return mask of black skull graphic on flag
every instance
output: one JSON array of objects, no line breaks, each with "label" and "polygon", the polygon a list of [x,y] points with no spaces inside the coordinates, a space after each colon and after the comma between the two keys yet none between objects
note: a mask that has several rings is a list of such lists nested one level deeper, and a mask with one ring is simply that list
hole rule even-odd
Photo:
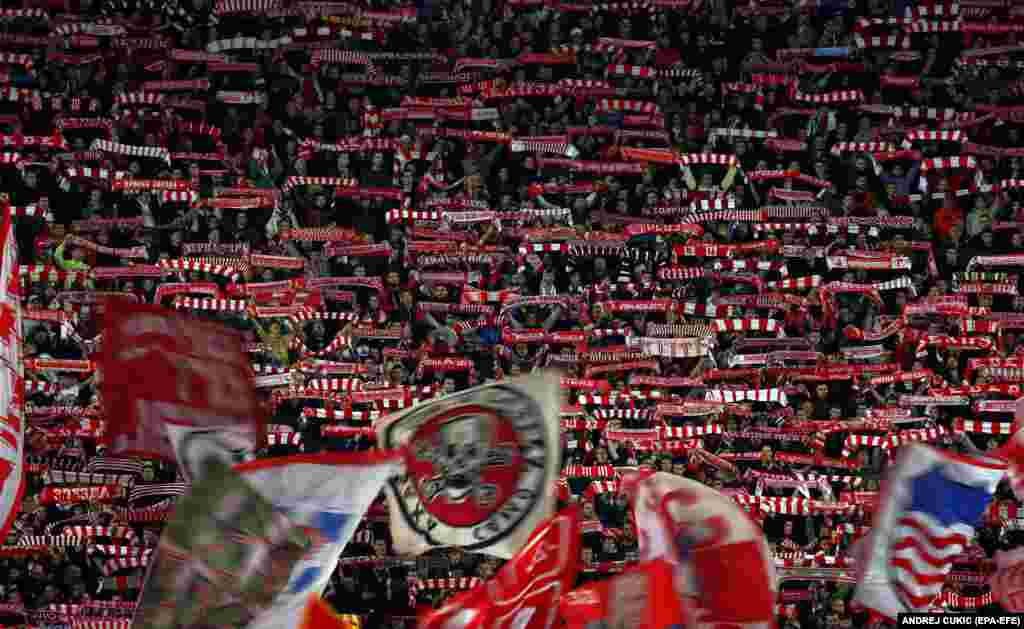
[{"label": "black skull graphic on flag", "polygon": [[554,505],[553,488],[560,456],[558,426],[558,381],[553,377],[535,376],[525,379],[478,387],[412,408],[388,419],[378,428],[382,448],[408,447],[411,453],[405,474],[390,482],[389,500],[392,513],[392,532],[398,551],[414,554],[436,546],[460,546],[467,549],[507,557],[512,556],[540,520],[552,513]]}]

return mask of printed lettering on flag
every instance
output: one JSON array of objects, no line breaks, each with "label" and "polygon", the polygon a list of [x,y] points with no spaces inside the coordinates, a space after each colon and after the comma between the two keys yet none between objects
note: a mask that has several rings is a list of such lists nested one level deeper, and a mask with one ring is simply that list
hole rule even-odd
[{"label": "printed lettering on flag", "polygon": [[312,547],[322,542],[314,530],[298,527],[278,510],[237,473],[214,458],[207,461],[201,480],[179,502],[163,533],[131,626],[143,629],[238,627],[246,625],[268,608],[288,581],[294,565]]},{"label": "printed lettering on flag", "polygon": [[338,560],[373,500],[377,497],[388,478],[402,469],[401,456],[396,453],[364,453],[300,455],[259,460],[236,466],[234,470],[279,511],[297,525],[312,533],[320,542],[310,547],[294,566],[288,580],[267,609],[248,625],[249,629],[271,629],[289,625],[301,614],[310,594],[321,595]]},{"label": "printed lettering on flag", "polygon": [[419,625],[420,629],[469,629],[473,627],[492,629],[552,629],[557,619],[558,604],[562,596],[573,584],[577,575],[580,540],[580,510],[575,506],[564,510],[539,526],[530,539],[514,558],[503,566],[493,579],[451,599],[442,607],[425,615]]},{"label": "printed lettering on flag", "polygon": [[17,244],[14,234],[11,205],[4,207],[0,235],[0,319],[3,323],[0,333],[0,427],[0,539],[5,539],[20,508],[24,487],[24,465],[25,437],[23,407],[23,371],[20,333],[22,329],[18,274],[19,270]]},{"label": "printed lettering on flag", "polygon": [[866,541],[866,558],[854,601],[886,618],[896,619],[898,613],[927,611],[940,592],[954,561],[970,543],[998,484],[1006,472],[1006,464],[996,459],[965,456],[943,451],[921,444],[912,444],[905,447],[898,463],[889,471],[885,491],[870,534]]},{"label": "printed lettering on flag", "polygon": [[[245,352],[241,335],[220,325],[179,316],[159,307],[112,301],[108,304],[101,365],[103,372],[103,394],[108,430],[106,440],[112,452],[161,458],[174,462],[177,456],[208,455],[219,442],[208,433],[197,435],[176,435],[180,445],[190,446],[176,453],[165,425],[174,424],[194,429],[230,430],[233,436],[225,441],[230,449],[239,448],[239,441],[250,443],[248,450],[254,450],[261,441],[265,423],[253,386],[253,373]],[[197,463],[186,459],[182,468],[189,475]],[[229,452],[218,457],[229,462],[238,454]]]},{"label": "printed lettering on flag", "polygon": [[546,374],[478,387],[416,406],[383,419],[377,427],[378,444],[386,450],[407,447],[411,451],[406,473],[390,481],[388,496],[391,519],[391,530],[396,552],[416,555],[438,546],[456,546],[509,559],[524,545],[537,524],[554,511],[554,487],[560,461],[559,413],[560,409],[558,376]]},{"label": "printed lettering on flag", "polygon": [[623,479],[623,488],[632,495],[634,515],[640,543],[640,560],[664,559],[677,566],[676,587],[687,603],[687,614],[693,614],[696,623],[725,624],[738,627],[757,628],[774,626],[774,606],[777,587],[774,569],[762,529],[730,498],[701,483],[666,473],[638,472]]}]

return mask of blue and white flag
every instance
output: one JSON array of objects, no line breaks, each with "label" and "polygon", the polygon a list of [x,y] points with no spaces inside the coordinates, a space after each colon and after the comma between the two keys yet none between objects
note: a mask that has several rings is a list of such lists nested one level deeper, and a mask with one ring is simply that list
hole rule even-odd
[{"label": "blue and white flag", "polygon": [[919,444],[906,446],[900,461],[889,473],[880,507],[867,542],[868,546],[854,602],[882,616],[895,620],[898,613],[929,611],[932,602],[940,593],[954,561],[972,541],[975,531],[1000,481],[1006,473],[1006,463],[996,459],[960,455]]},{"label": "blue and white flag", "polygon": [[367,453],[301,455],[259,460],[239,465],[234,468],[247,482],[297,525],[305,528],[321,541],[293,566],[287,586],[274,600],[269,608],[248,625],[249,629],[276,629],[294,626],[303,613],[311,593],[321,594],[327,584],[341,554],[373,500],[377,497],[389,477],[401,471],[402,463],[399,453]]}]

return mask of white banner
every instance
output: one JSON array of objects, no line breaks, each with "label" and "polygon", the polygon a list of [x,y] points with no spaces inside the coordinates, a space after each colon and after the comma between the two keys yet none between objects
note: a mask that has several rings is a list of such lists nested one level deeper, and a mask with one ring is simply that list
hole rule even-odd
[{"label": "white banner", "polygon": [[388,494],[392,537],[397,554],[419,554],[435,547],[455,546],[508,559],[515,555],[539,523],[553,513],[555,502],[553,492],[560,462],[559,414],[560,410],[559,379],[556,374],[543,374],[474,388],[410,408],[402,413],[385,417],[377,425],[378,443],[384,449],[410,448],[410,458],[406,474],[390,481]]},{"label": "white banner", "polygon": [[243,478],[295,524],[315,530],[323,542],[313,548],[293,566],[287,587],[277,595],[270,607],[248,625],[249,629],[277,629],[296,626],[297,619],[301,617],[311,594],[321,595],[343,551],[372,502],[379,494],[387,478],[402,469],[399,455],[375,452],[363,453],[302,455],[258,460],[234,467]]}]

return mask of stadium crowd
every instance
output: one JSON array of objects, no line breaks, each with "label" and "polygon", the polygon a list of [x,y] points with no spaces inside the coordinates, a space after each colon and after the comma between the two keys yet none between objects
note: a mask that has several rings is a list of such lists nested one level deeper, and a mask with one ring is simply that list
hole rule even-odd
[{"label": "stadium crowd", "polygon": [[[1024,7],[1010,0],[788,0],[784,3],[722,0],[494,0],[361,3],[271,0],[26,0],[0,8],[0,188],[14,213],[21,268],[28,481],[20,512],[0,552],[0,626],[95,625],[129,615],[160,527],[185,485],[167,463],[118,457],[97,446],[104,420],[95,367],[104,297],[114,295],[224,322],[246,334],[259,390],[272,416],[264,455],[373,448],[372,420],[412,402],[547,367],[562,369],[564,461],[559,500],[581,502],[585,524],[582,581],[597,579],[635,559],[637,536],[617,489],[618,467],[647,466],[701,480],[735,497],[763,526],[785,580],[777,609],[784,629],[853,627],[870,622],[849,604],[856,544],[870,524],[880,477],[902,444],[921,440],[964,451],[989,451],[1007,439],[1024,375],[1021,188]],[[452,549],[410,560],[391,555],[384,501],[373,508],[335,573],[326,596],[339,611],[363,615],[367,626],[406,626],[415,611],[494,573],[500,561]],[[1016,497],[1004,485],[971,547],[958,562],[936,607],[969,612],[993,604],[986,584],[995,550],[1019,544]]]}]

